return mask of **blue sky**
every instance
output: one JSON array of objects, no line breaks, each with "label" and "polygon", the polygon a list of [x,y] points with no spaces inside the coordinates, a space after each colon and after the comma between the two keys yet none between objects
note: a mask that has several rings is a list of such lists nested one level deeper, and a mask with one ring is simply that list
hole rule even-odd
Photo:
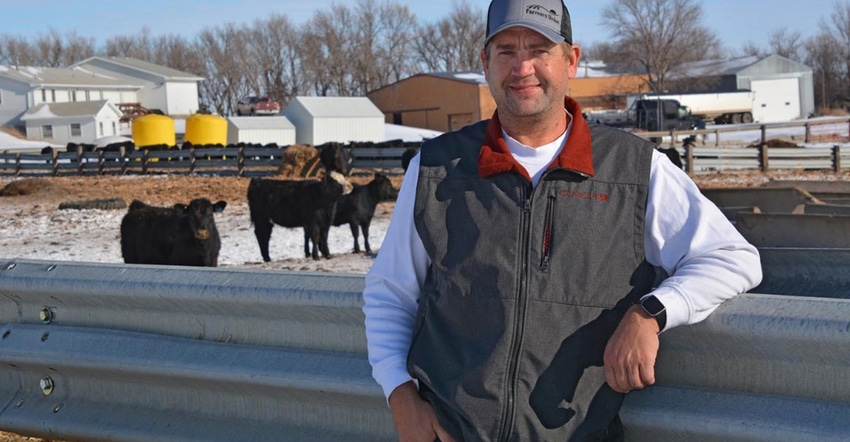
[{"label": "blue sky", "polygon": [[[0,0],[0,34],[33,38],[46,34],[51,27],[63,35],[72,31],[82,37],[94,37],[99,43],[111,36],[133,34],[146,26],[154,36],[172,34],[192,37],[205,28],[211,28],[225,23],[248,24],[271,13],[283,14],[299,24],[307,20],[318,10],[328,10],[335,0],[88,0],[84,1],[64,0],[38,0],[32,3],[15,0]],[[765,47],[771,32],[784,27],[789,31],[802,33],[805,38],[818,32],[821,19],[828,19],[836,0],[701,0],[706,17],[705,25],[717,33],[726,48],[738,51],[748,40]],[[600,11],[612,0],[566,0],[572,16],[575,40],[582,44],[604,41],[608,33],[600,24]],[[447,15],[456,0],[402,0],[421,21],[434,21]],[[490,0],[468,0],[470,4],[485,10]],[[337,4],[355,5],[354,0],[348,0]]]}]

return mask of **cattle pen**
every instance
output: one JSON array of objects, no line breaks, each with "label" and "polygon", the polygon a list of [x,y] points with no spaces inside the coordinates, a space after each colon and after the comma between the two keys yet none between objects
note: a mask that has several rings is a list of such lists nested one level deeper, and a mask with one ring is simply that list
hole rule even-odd
[{"label": "cattle pen", "polygon": [[[844,171],[850,163],[850,116],[788,123],[741,125],[734,127],[716,127],[700,130],[636,133],[645,138],[655,140],[662,146],[675,147],[685,163],[684,167],[690,175],[730,171],[753,170],[764,171],[786,169]],[[175,146],[165,149],[97,149],[87,150],[77,145],[63,152],[54,149],[48,152],[0,151],[0,176],[45,176],[115,174],[234,174],[238,176],[260,176],[278,173],[284,165],[286,146],[253,146],[239,145],[214,147],[192,146],[182,149]],[[405,150],[418,148],[421,144],[397,140],[381,143],[349,143],[345,145],[352,153],[356,168],[393,170],[401,168]]]}]

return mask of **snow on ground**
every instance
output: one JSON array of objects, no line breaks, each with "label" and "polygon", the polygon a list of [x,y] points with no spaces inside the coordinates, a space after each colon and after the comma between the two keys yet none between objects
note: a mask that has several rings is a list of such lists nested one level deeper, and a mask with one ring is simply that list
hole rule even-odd
[{"label": "snow on ground", "polygon": [[[0,262],[10,259],[115,263],[123,263],[120,247],[120,223],[127,210],[74,210],[28,211],[0,201]],[[353,253],[353,238],[348,225],[331,228],[328,242],[333,258],[316,261],[304,257],[303,249],[303,229],[274,226],[270,243],[271,263],[263,263],[246,204],[230,205],[221,213],[215,215],[216,224],[221,236],[220,267],[250,267],[360,274],[365,274],[375,257]],[[390,203],[381,203],[370,227],[370,242],[373,252],[377,252],[381,245],[391,214]],[[364,248],[363,237],[359,235],[361,252]]]}]

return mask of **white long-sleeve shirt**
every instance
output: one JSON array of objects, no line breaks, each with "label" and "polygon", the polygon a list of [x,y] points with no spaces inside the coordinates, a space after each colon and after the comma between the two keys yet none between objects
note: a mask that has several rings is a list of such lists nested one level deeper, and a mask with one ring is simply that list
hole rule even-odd
[{"label": "white long-sleeve shirt", "polygon": [[[652,158],[645,223],[645,256],[650,264],[662,267],[669,276],[652,293],[665,305],[667,318],[665,330],[684,324],[694,324],[704,319],[723,302],[758,285],[762,276],[758,250],[746,241],[716,206],[702,195],[693,181],[660,152],[654,151]],[[417,301],[430,261],[414,226],[413,213],[418,176],[419,158],[417,154],[410,163],[398,196],[391,220],[379,253],[365,280],[364,308],[369,360],[375,377],[387,398],[396,387],[412,379],[406,368],[406,361],[412,338],[412,330],[418,306]],[[569,131],[552,145],[531,151],[506,136],[507,143],[514,157],[529,173],[535,184],[543,169],[560,150]],[[548,156],[549,161],[540,161],[540,155]]]}]

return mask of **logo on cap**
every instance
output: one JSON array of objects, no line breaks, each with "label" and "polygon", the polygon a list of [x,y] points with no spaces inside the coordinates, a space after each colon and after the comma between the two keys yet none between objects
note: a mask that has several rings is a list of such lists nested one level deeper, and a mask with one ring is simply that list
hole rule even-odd
[{"label": "logo on cap", "polygon": [[559,26],[560,20],[558,14],[555,10],[550,10],[540,5],[531,5],[526,8],[525,14],[537,16],[550,20],[555,24]]}]

